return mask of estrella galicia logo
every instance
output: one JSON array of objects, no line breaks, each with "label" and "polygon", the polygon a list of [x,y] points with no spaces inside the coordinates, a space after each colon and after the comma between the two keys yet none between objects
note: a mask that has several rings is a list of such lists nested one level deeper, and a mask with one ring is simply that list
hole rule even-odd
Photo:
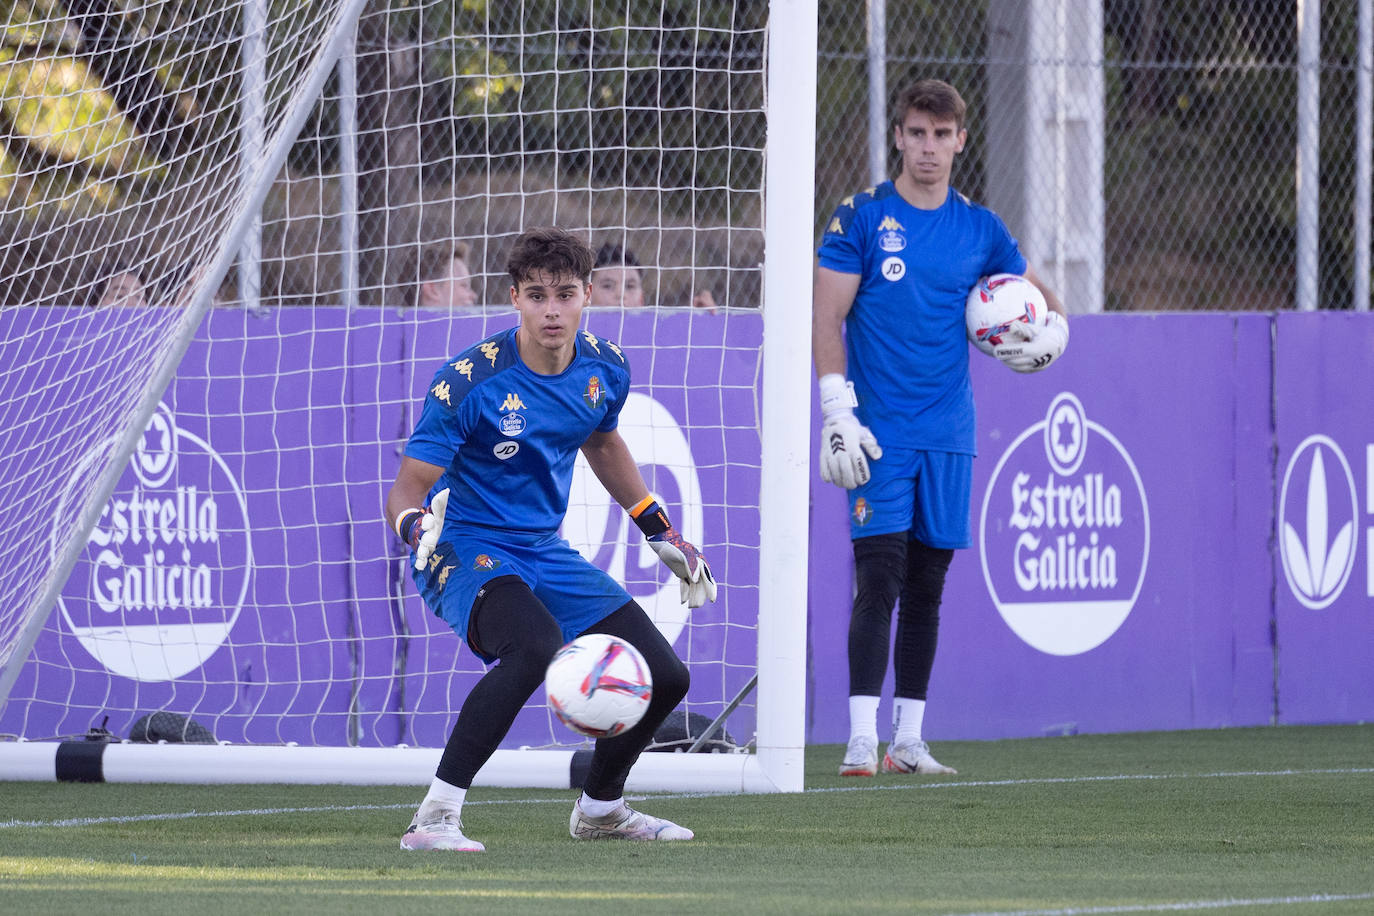
[{"label": "estrella galicia logo", "polygon": [[515,437],[523,433],[527,425],[524,416],[518,413],[513,412],[502,415],[498,425],[501,433],[508,437]]},{"label": "estrella galicia logo", "polygon": [[888,231],[879,236],[879,246],[884,252],[893,253],[902,251],[906,246],[906,241],[904,236],[900,232],[892,231]]},{"label": "estrella galicia logo", "polygon": [[1285,577],[1293,594],[1307,608],[1314,610],[1326,608],[1340,596],[1351,574],[1355,562],[1356,542],[1355,527],[1358,509],[1354,480],[1350,466],[1338,445],[1328,436],[1317,434],[1308,437],[1298,445],[1288,463],[1282,483],[1279,521],[1280,549]]},{"label": "estrella galicia logo", "polygon": [[[205,439],[177,426],[173,412],[161,403],[100,516],[57,604],[66,624],[81,646],[112,673],[142,682],[170,681],[197,669],[227,640],[245,599],[253,565],[246,496],[226,462]],[[87,490],[95,463],[105,450],[96,450],[72,472],[58,515],[67,518]],[[62,526],[54,526],[55,538],[65,532]]]},{"label": "estrella galicia logo", "polygon": [[980,523],[981,555],[984,581],[1002,619],[1024,642],[1047,654],[1066,656],[1087,652],[1109,639],[1124,623],[1139,596],[1148,563],[1150,539],[1149,513],[1144,487],[1132,457],[1108,429],[1086,417],[1082,403],[1072,393],[1062,392],[1053,399],[1044,419],[1021,432],[1000,458],[985,490]]}]

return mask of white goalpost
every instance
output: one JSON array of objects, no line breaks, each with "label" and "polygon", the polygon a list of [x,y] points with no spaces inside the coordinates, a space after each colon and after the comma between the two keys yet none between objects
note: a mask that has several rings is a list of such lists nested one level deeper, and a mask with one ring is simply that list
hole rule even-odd
[{"label": "white goalpost", "polygon": [[[610,268],[642,285],[644,301],[588,308],[585,332],[626,350],[635,375],[620,429],[686,536],[701,544],[723,585],[717,603],[689,613],[618,507],[579,464],[563,536],[626,584],[691,668],[693,684],[681,711],[690,742],[719,753],[646,753],[630,777],[630,791],[800,791],[805,730],[809,443],[811,388],[809,338],[817,0],[528,1],[519,5],[206,2],[143,5],[131,0],[20,3],[0,57],[7,153],[0,161],[0,355],[0,779],[426,784],[480,662],[420,601],[379,508],[431,374],[451,354],[512,323],[502,274],[510,241],[527,227],[552,223],[583,234]],[[556,723],[538,693],[476,784],[558,788],[578,785],[591,745]]]}]

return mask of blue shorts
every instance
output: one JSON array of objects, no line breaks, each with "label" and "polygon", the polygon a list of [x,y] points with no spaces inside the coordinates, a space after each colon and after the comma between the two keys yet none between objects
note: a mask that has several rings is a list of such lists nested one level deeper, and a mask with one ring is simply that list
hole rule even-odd
[{"label": "blue shorts", "polygon": [[[528,585],[560,625],[565,643],[632,600],[627,591],[611,576],[588,561],[557,534],[522,542],[521,536],[499,531],[467,531],[445,531],[445,540],[441,540],[425,570],[411,573],[427,606],[469,644],[467,637],[472,608],[481,588],[493,578],[515,575]],[[495,660],[477,653],[488,663]]]},{"label": "blue shorts", "polygon": [[961,549],[971,546],[970,504],[974,455],[947,452],[884,447],[882,459],[869,462],[871,476],[868,482],[848,492],[852,539],[904,531],[928,546],[939,549]]}]

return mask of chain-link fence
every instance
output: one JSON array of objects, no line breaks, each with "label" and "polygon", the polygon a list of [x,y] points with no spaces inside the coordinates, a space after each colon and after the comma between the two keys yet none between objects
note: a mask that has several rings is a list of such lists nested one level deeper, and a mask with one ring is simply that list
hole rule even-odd
[{"label": "chain-link fence", "polygon": [[[932,76],[956,84],[969,103],[969,145],[956,168],[954,185],[974,199],[990,203],[1006,217],[1043,274],[1054,283],[1057,253],[1072,264],[1100,244],[1101,306],[1107,310],[1237,309],[1270,310],[1294,307],[1298,272],[1299,10],[1291,0],[1240,0],[1203,4],[1187,0],[1034,0],[957,4],[887,0],[885,34],[888,99],[908,80]],[[1318,308],[1350,308],[1354,299],[1358,0],[1329,0],[1321,5],[1319,226],[1312,227],[1318,254]],[[884,4],[823,0],[818,115],[817,214],[824,219],[839,198],[871,183],[862,138],[867,134],[867,8]],[[1102,202],[1098,238],[1083,237],[1082,228],[1092,225],[1093,194]],[[1006,129],[1008,119],[1033,120],[1038,113],[1042,122]],[[1086,307],[1078,295],[1066,295],[1071,310]],[[1049,155],[1037,155],[1036,143],[1050,145]],[[1100,178],[1087,172],[1100,161]]]},{"label": "chain-link fence", "polygon": [[[1369,215],[1357,192],[1359,104],[1358,11],[1372,0],[1326,0],[1321,9],[1319,57],[1307,66],[1300,52],[1300,14],[1317,8],[1284,0],[979,0],[961,4],[908,0],[820,0],[816,228],[839,199],[870,184],[870,92],[881,111],[906,81],[929,75],[955,83],[969,103],[969,144],[956,167],[955,186],[1002,213],[1040,271],[1075,310],[1278,309],[1295,307],[1310,245],[1317,307],[1350,308],[1369,263],[1355,227]],[[648,305],[684,305],[703,287],[722,305],[753,307],[760,301],[766,3],[735,0],[525,0],[520,5],[472,0],[372,1],[359,22],[352,65],[336,72],[264,210],[260,269],[221,290],[232,301],[247,287],[264,304],[406,303],[427,246],[465,240],[477,301],[499,301],[505,243],[521,225],[557,221],[633,251],[644,268]],[[208,0],[171,4],[0,0],[10,22],[0,52],[4,72],[0,299],[10,304],[86,300],[115,265],[143,262],[170,292],[185,285],[204,222],[193,208],[174,213],[194,179],[168,189],[167,169],[206,175],[237,167],[246,82],[200,79],[198,68],[229,68],[240,55],[245,3]],[[1315,75],[1321,103],[1310,133],[1300,129],[1304,74]],[[882,13],[880,86],[870,80],[869,10]],[[1300,196],[1300,145],[1320,174]],[[889,175],[896,165],[887,128],[879,124]],[[77,130],[68,107],[96,125]]]}]

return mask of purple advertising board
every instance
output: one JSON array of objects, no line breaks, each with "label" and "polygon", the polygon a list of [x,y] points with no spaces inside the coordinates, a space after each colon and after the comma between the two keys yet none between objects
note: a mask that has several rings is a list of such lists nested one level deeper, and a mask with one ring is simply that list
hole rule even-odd
[{"label": "purple advertising board", "polygon": [[1276,696],[1281,721],[1299,723],[1367,721],[1374,717],[1374,420],[1368,400],[1374,388],[1374,326],[1368,314],[1286,314],[1278,316],[1275,353],[1275,412],[1278,429],[1275,503],[1276,521],[1275,629],[1278,652]]},{"label": "purple advertising board", "polygon": [[[165,709],[190,714],[222,741],[273,743],[443,746],[461,700],[484,671],[479,661],[421,602],[409,577],[407,554],[382,520],[382,501],[433,373],[453,354],[514,323],[511,312],[415,315],[344,309],[286,309],[260,314],[215,310],[186,355],[60,597],[0,717],[0,731],[37,738],[79,734],[111,715],[110,727],[125,735],[135,715]],[[759,456],[756,386],[760,328],[756,314],[691,323],[692,315],[619,314],[604,332],[622,343],[636,375],[619,425],[651,488],[663,498],[680,529],[710,555],[723,583],[717,602],[689,614],[679,602],[676,580],[642,544],[642,537],[580,461],[564,535],[620,580],[674,642],[694,672],[693,709],[712,716],[747,683],[754,670],[756,619]],[[542,708],[523,711],[507,743],[540,746],[572,738]],[[73,507],[90,475],[78,460],[58,499]],[[733,726],[752,734],[752,703],[732,714]]]},{"label": "purple advertising board", "polygon": [[[1072,343],[1064,358],[1044,372],[1024,377],[972,351],[979,438],[972,499],[973,547],[955,553],[941,609],[941,636],[929,693],[925,732],[932,738],[986,739],[1088,732],[1250,725],[1270,722],[1273,712],[1271,520],[1270,319],[1265,316],[1184,315],[1144,316],[1076,316]],[[821,743],[847,738],[847,676],[843,662],[850,595],[847,504],[841,492],[816,480],[812,532],[810,738]]]},{"label": "purple advertising board", "polygon": [[[974,546],[957,553],[949,575],[925,732],[933,740],[1359,720],[1374,717],[1374,429],[1357,393],[1370,387],[1374,333],[1368,315],[1079,315],[1068,354],[1048,371],[1025,377],[971,352],[979,420],[972,507]],[[446,357],[512,322],[508,313],[398,317],[375,309],[284,309],[264,314],[214,311],[188,353],[0,714],[0,732],[40,738],[81,733],[112,712],[122,732],[137,713],[163,709],[192,713],[224,741],[440,746],[482,666],[417,599],[400,545],[379,518],[381,503],[430,377]],[[589,312],[589,329],[624,346],[635,369],[635,397],[621,423],[653,489],[665,496],[685,534],[700,539],[723,585],[719,602],[687,615],[676,603],[676,588],[624,518],[579,470],[565,535],[619,578],[670,634],[693,668],[692,709],[714,716],[754,673],[759,521],[759,314]],[[808,741],[839,742],[847,736],[846,638],[853,579],[846,494],[813,479],[809,582]],[[531,707],[518,720],[509,744],[545,745],[556,738],[547,712]],[[754,731],[752,700],[730,714],[729,729],[745,741]],[[80,460],[56,500],[69,507],[84,480]]]}]

